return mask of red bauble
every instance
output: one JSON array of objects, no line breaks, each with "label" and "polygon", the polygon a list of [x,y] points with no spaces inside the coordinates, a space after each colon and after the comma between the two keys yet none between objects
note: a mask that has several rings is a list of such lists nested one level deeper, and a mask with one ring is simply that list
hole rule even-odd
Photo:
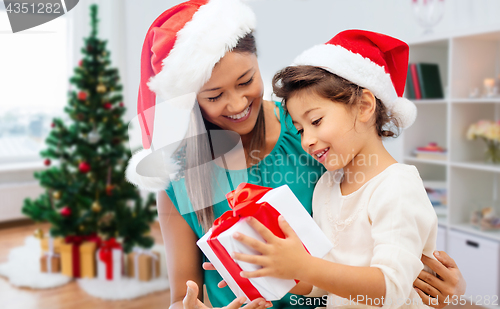
[{"label": "red bauble", "polygon": [[80,60],[78,64],[79,64],[80,67],[84,66],[83,65],[83,60]]},{"label": "red bauble", "polygon": [[47,166],[49,166],[51,164],[51,160],[49,159],[45,159],[44,161],[44,165]]},{"label": "red bauble", "polygon": [[107,185],[106,186],[106,194],[109,196],[113,195],[112,194],[113,188],[114,190],[114,185],[109,184]]},{"label": "red bauble", "polygon": [[81,173],[85,173],[89,172],[91,167],[90,166],[87,162],[81,162],[79,165],[79,170]]},{"label": "red bauble", "polygon": [[122,102],[120,102],[119,106],[122,107],[124,107],[124,103]]},{"label": "red bauble", "polygon": [[103,108],[108,110],[112,108],[112,104],[109,102],[107,102],[103,104]]},{"label": "red bauble", "polygon": [[71,215],[71,209],[67,206],[66,206],[62,208],[60,212],[61,215],[65,217],[67,217]]},{"label": "red bauble", "polygon": [[54,128],[55,127],[55,123],[53,121],[51,124],[51,128]]},{"label": "red bauble", "polygon": [[86,92],[82,91],[80,91],[77,96],[79,100],[83,101],[87,99],[87,95]]}]

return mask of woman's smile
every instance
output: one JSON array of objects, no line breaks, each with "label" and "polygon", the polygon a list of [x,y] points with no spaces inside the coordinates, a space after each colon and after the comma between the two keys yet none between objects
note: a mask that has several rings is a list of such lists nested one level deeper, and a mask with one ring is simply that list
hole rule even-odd
[{"label": "woman's smile", "polygon": [[236,122],[242,122],[248,119],[249,118],[252,111],[252,102],[246,109],[241,112],[237,114],[228,116],[223,116],[226,117],[229,121]]}]

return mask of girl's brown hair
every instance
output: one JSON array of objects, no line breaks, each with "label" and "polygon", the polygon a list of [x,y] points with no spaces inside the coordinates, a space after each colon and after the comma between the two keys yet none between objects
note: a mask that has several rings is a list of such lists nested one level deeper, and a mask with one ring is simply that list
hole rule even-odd
[{"label": "girl's brown hair", "polygon": [[[197,216],[197,220],[204,232],[208,231],[215,219],[213,209],[214,193],[216,181],[211,165],[206,164],[214,159],[213,150],[209,142],[211,136],[199,133],[205,131],[209,134],[211,130],[220,130],[219,127],[203,119],[203,123],[199,123],[192,121],[189,129],[192,134],[187,134],[194,137],[185,140],[181,148],[186,160],[184,168],[185,172],[185,186],[190,201]],[[264,148],[266,139],[263,107],[259,112],[253,132],[248,153],[252,153],[253,150],[259,150]],[[239,39],[237,44],[231,51],[241,53],[257,54],[256,44],[254,36],[252,32]],[[198,119],[194,115],[192,119]],[[251,161],[252,164],[258,163]]]},{"label": "girl's brown hair", "polygon": [[[282,103],[286,111],[286,103],[289,98],[301,91],[311,91],[321,97],[352,107],[359,101],[363,93],[363,88],[345,79],[319,67],[313,66],[302,65],[300,66],[289,66],[276,73],[272,81],[274,94],[282,99]],[[398,120],[389,113],[385,105],[376,97],[375,126],[378,136],[383,137],[397,137],[399,130]]]}]

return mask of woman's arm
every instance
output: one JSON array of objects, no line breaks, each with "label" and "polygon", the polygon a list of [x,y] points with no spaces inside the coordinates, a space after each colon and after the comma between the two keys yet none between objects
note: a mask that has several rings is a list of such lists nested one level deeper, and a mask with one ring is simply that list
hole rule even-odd
[{"label": "woman's arm", "polygon": [[[177,210],[164,190],[157,194],[158,214],[164,244],[166,249],[167,267],[169,277],[172,308],[183,308],[182,300],[186,294],[187,289],[186,282],[189,280],[193,281],[199,286],[203,286],[203,275],[201,267],[201,253],[196,245],[197,237],[191,228]],[[197,296],[199,299],[203,299],[201,288]]]},{"label": "woman's arm", "polygon": [[[208,309],[202,302],[203,297],[202,290],[197,287],[203,287],[202,257],[201,252],[196,245],[197,237],[191,228],[177,210],[164,190],[157,194],[158,215],[163,239],[166,251],[167,267],[169,277],[171,298],[171,304],[170,308],[175,309],[179,308],[186,309]],[[264,299],[260,298],[255,300],[242,308],[247,309],[263,309],[270,306]],[[245,301],[245,297],[239,297],[234,300],[224,308],[229,309],[235,309],[240,307]]]},{"label": "woman's arm", "polygon": [[466,283],[454,260],[443,251],[435,251],[434,254],[437,260],[435,260],[423,255],[421,259],[423,263],[431,268],[437,275],[437,277],[425,271],[421,271],[418,278],[415,280],[414,285],[418,293],[425,303],[435,308],[439,309],[445,307],[448,303],[452,301],[451,297],[455,295],[459,296],[464,294],[466,289]]}]

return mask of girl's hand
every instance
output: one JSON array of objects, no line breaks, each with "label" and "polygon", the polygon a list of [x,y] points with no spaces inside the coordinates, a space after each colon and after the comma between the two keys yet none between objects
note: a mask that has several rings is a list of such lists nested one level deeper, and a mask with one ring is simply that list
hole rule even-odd
[{"label": "girl's hand", "polygon": [[459,296],[464,294],[466,289],[466,283],[454,260],[443,251],[435,251],[434,254],[438,261],[422,255],[422,262],[436,272],[437,276],[435,276],[425,271],[421,271],[418,278],[415,280],[414,285],[416,290],[424,302],[430,306],[436,308],[442,308],[447,305],[446,300],[448,297],[448,303],[452,301],[451,297],[455,295]]},{"label": "girl's hand", "polygon": [[250,226],[254,228],[264,239],[266,243],[261,242],[252,238],[236,232],[233,237],[237,240],[261,253],[261,255],[250,255],[239,253],[233,253],[233,258],[237,260],[262,266],[262,268],[253,272],[243,271],[241,277],[250,278],[269,276],[285,279],[299,279],[304,267],[307,267],[307,261],[310,256],[305,249],[302,243],[296,234],[287,222],[280,215],[279,220],[279,225],[283,232],[286,238],[284,239],[277,237],[273,233],[257,220],[250,217],[246,219]]},{"label": "girl's hand", "polygon": [[[198,292],[198,287],[196,283],[192,281],[189,281],[186,283],[187,287],[187,291],[186,295],[183,300],[183,309],[207,309],[209,308],[197,298]],[[267,302],[261,298],[255,300],[243,307],[243,308],[248,309],[263,309],[271,307],[273,305],[269,302]],[[236,309],[243,305],[245,301],[245,297],[239,297],[231,302],[228,306],[222,307],[225,309]]]}]

